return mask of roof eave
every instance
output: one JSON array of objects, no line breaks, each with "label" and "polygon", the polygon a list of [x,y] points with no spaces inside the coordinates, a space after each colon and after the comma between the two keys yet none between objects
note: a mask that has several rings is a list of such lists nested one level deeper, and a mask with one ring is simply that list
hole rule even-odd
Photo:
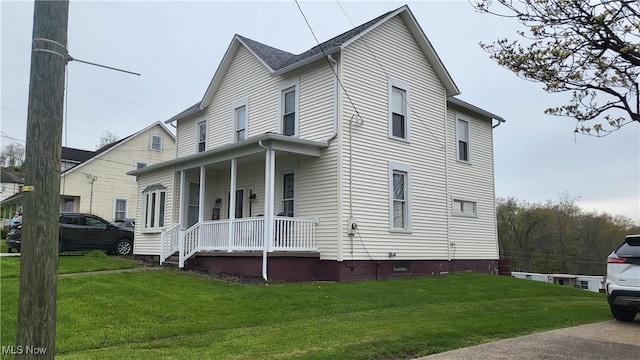
[{"label": "roof eave", "polygon": [[461,100],[454,97],[448,97],[447,102],[458,106],[465,109],[473,112],[487,117],[493,119],[502,123],[506,122],[506,120],[500,116],[490,112],[471,104]]},{"label": "roof eave", "polygon": [[341,46],[337,46],[327,50],[323,50],[322,52],[298,62],[296,62],[290,65],[277,70],[271,72],[272,76],[279,76],[314,62],[323,58],[326,56],[334,54],[339,52],[343,49]]}]

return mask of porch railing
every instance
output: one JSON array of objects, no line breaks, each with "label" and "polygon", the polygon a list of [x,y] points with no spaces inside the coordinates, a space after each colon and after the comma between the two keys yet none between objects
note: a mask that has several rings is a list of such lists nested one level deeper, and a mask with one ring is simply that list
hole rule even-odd
[{"label": "porch railing", "polygon": [[180,229],[180,224],[177,224],[167,230],[163,230],[161,236],[160,264],[163,264],[164,261],[175,253],[180,249],[179,243]]},{"label": "porch railing", "polygon": [[[184,261],[199,251],[264,251],[264,232],[265,220],[262,216],[256,218],[245,218],[229,220],[205,221],[194,225],[185,231],[183,236],[179,236],[180,267],[184,267]],[[318,220],[286,217],[274,217],[274,238],[272,244],[268,244],[267,251],[317,251],[315,240],[315,227]]]}]

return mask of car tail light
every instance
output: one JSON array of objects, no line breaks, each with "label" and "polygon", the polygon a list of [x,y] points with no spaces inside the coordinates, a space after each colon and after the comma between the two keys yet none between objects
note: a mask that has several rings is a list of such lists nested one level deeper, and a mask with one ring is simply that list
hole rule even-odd
[{"label": "car tail light", "polygon": [[627,262],[627,258],[621,258],[614,254],[611,254],[607,259],[607,263],[625,263]]}]

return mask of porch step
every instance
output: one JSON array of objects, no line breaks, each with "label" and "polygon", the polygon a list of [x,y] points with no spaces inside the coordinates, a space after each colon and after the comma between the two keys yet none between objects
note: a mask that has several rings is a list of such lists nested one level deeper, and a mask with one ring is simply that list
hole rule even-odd
[{"label": "porch step", "polygon": [[173,255],[171,256],[165,260],[163,262],[162,266],[176,268],[180,267],[179,266],[179,256],[177,255]]}]

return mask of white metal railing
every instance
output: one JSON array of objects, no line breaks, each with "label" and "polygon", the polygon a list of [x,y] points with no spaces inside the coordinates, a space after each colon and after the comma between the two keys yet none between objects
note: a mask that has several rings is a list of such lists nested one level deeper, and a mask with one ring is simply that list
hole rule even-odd
[{"label": "white metal railing", "polygon": [[160,265],[161,263],[162,265],[164,261],[171,256],[180,249],[179,246],[179,233],[180,227],[178,223],[172,227],[166,230],[162,230],[161,237]]},{"label": "white metal railing", "polygon": [[275,217],[274,222],[275,235],[272,250],[285,251],[316,251],[315,227],[317,220],[286,217]]},{"label": "white metal railing", "polygon": [[196,223],[189,228],[184,232],[184,236],[180,237],[182,241],[181,241],[179,261],[179,266],[180,268],[184,267],[184,261],[199,251],[200,247],[200,224]]},{"label": "white metal railing", "polygon": [[[196,224],[177,236],[180,259],[179,266],[184,267],[184,261],[199,251],[259,251],[265,249],[264,232],[265,220],[262,216],[254,218],[244,218],[229,220],[208,221]],[[318,220],[287,217],[274,217],[274,236],[273,243],[268,247],[268,251],[316,251],[315,227]]]}]

